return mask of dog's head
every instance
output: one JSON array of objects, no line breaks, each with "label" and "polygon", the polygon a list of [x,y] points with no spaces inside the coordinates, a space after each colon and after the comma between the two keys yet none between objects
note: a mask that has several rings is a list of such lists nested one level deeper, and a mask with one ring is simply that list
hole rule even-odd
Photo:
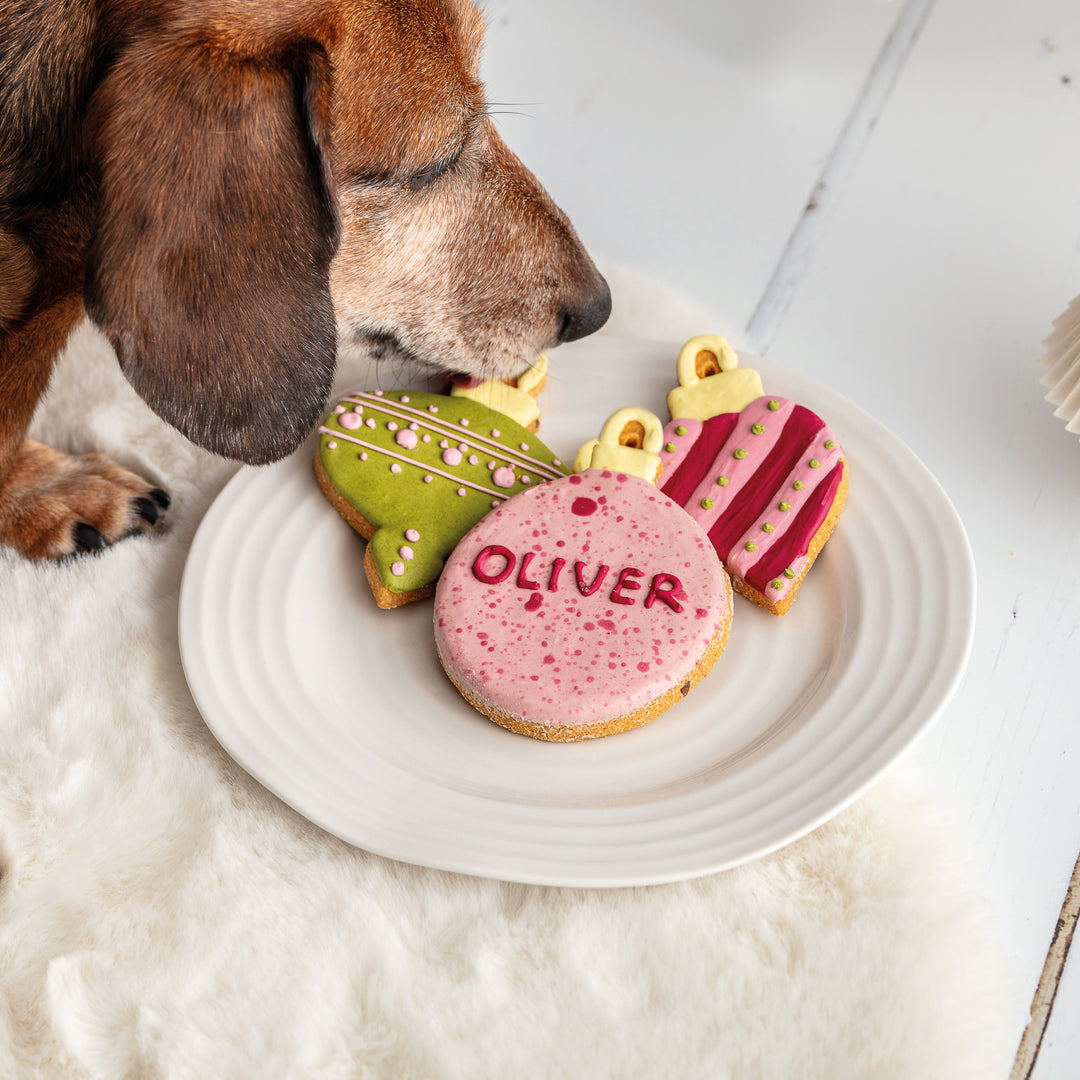
[{"label": "dog's head", "polygon": [[128,379],[157,412],[201,446],[256,464],[291,452],[319,418],[334,373],[337,337],[430,367],[500,378],[517,376],[544,348],[591,333],[607,320],[611,296],[568,221],[493,129],[478,76],[482,21],[468,0],[308,0],[239,4],[224,0],[188,0],[124,28],[116,56],[91,102],[90,139],[101,185],[97,222],[88,251],[84,297],[88,313],[112,339]]}]

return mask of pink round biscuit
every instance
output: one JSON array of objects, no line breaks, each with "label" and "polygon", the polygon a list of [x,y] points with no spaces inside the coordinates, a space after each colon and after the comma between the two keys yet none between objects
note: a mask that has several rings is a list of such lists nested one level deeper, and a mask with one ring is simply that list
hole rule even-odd
[{"label": "pink round biscuit", "polygon": [[603,470],[589,470],[522,491],[486,516],[462,539],[446,564],[437,589],[434,616],[436,644],[444,669],[467,700],[499,724],[538,738],[567,741],[613,733],[644,723],[678,700],[707,672],[726,644],[732,613],[730,582],[705,532],[682,508],[644,480]]}]

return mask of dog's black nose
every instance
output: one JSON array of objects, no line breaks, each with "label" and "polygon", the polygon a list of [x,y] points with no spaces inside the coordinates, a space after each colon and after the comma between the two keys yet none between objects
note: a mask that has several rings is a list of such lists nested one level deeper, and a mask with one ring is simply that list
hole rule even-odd
[{"label": "dog's black nose", "polygon": [[600,329],[609,318],[611,311],[611,293],[606,281],[601,277],[601,288],[585,303],[579,307],[568,309],[563,312],[558,336],[561,343],[572,341],[585,337]]}]

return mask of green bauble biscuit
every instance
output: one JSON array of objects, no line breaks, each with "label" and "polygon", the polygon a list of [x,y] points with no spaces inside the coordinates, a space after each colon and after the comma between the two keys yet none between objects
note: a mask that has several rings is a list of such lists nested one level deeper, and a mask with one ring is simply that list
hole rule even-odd
[{"label": "green bauble biscuit", "polygon": [[378,605],[389,608],[430,594],[446,560],[463,535],[495,505],[526,488],[567,474],[568,470],[535,435],[505,415],[473,400],[418,391],[354,392],[342,398],[320,428],[316,472],[325,494],[341,515],[369,541],[365,562]]}]

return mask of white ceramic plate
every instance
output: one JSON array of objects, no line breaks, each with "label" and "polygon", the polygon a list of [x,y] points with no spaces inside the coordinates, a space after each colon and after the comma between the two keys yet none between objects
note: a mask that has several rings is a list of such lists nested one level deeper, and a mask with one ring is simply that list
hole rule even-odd
[{"label": "white ceramic plate", "polygon": [[[518,736],[489,722],[462,700],[437,663],[431,629],[431,600],[389,612],[375,608],[362,567],[363,544],[322,497],[313,476],[313,442],[279,465],[240,471],[210,508],[195,537],[185,571],[180,606],[180,642],[187,679],[205,720],[228,752],[257,779],[309,819],[351,843],[384,855],[423,865],[517,881],[578,886],[647,884],[694,877],[756,858],[802,836],[855,799],[938,717],[955,690],[969,653],[974,625],[975,577],[967,536],[944,492],[916,457],[884,427],[833,391],[766,361],[743,358],[761,371],[767,391],[792,398],[822,414],[844,444],[852,479],[845,513],[786,617],[774,618],[738,596],[729,647],[706,680],[683,701],[647,726],[616,736],[578,744],[549,744]],[[544,441],[567,461],[617,407],[635,403],[663,415],[678,344],[595,338],[559,349],[542,401]]]}]

